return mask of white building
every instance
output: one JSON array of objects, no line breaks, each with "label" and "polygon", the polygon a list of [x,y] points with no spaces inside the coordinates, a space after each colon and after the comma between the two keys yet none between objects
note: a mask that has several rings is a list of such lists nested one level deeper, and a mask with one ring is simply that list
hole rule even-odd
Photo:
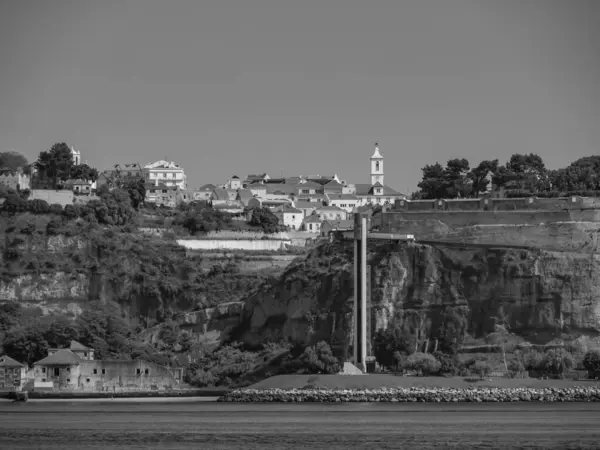
[{"label": "white building", "polygon": [[352,194],[326,194],[327,201],[330,206],[335,206],[344,210],[351,214],[356,207],[361,206],[362,202],[356,195]]},{"label": "white building", "polygon": [[406,195],[400,193],[386,185],[384,183],[383,157],[380,152],[378,143],[376,143],[374,152],[370,159],[370,170],[371,184],[354,184],[355,191],[354,193],[360,202],[360,206],[369,204],[376,205],[393,204],[396,199],[406,199]]},{"label": "white building", "polygon": [[161,184],[168,187],[176,186],[181,189],[186,189],[186,176],[183,168],[171,161],[160,160],[153,163],[148,164],[143,168],[146,173],[146,180],[155,185]]},{"label": "white building", "polygon": [[288,227],[293,230],[301,230],[304,217],[303,211],[294,207],[290,205],[283,205],[279,207],[274,209],[273,212],[279,219],[279,223],[283,225]]}]

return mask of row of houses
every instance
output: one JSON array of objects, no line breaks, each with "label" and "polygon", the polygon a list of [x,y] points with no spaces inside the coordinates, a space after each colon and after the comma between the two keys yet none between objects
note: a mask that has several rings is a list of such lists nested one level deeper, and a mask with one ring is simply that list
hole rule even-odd
[{"label": "row of houses", "polygon": [[33,368],[29,368],[25,365],[6,355],[0,357],[0,390],[46,390],[62,390],[92,392],[103,391],[144,390],[161,390],[177,388],[183,382],[183,368],[166,367],[150,362],[142,360],[94,360],[94,350],[73,340],[68,348],[58,349],[49,349],[48,356],[34,363]]}]

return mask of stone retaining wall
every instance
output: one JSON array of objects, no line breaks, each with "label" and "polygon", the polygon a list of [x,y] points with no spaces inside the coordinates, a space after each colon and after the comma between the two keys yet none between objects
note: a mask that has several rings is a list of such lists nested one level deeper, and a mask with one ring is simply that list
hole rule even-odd
[{"label": "stone retaining wall", "polygon": [[278,389],[258,390],[242,389],[233,391],[219,398],[220,402],[368,402],[477,402],[593,402],[600,401],[600,387],[575,387],[573,388],[469,388],[465,389],[443,388],[385,388],[369,390],[336,390],[314,389],[296,389],[286,390]]}]

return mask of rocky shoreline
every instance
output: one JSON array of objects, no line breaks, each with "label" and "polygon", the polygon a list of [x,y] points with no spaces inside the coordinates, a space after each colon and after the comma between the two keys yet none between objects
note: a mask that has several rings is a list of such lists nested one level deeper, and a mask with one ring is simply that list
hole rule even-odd
[{"label": "rocky shoreline", "polygon": [[586,387],[582,386],[570,388],[469,388],[465,389],[443,388],[386,388],[366,390],[295,389],[286,390],[280,389],[270,389],[262,390],[242,389],[234,390],[219,398],[218,402],[246,402],[250,403],[269,402],[424,402],[442,403],[461,402],[593,402],[600,401],[600,387]]}]

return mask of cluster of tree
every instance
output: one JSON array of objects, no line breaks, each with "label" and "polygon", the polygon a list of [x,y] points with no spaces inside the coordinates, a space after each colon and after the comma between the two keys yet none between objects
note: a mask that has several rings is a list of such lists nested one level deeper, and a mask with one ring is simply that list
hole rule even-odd
[{"label": "cluster of tree", "polygon": [[174,217],[172,224],[176,226],[180,226],[187,230],[192,235],[201,232],[219,231],[229,229],[232,222],[231,214],[210,207],[198,208],[191,206],[182,211]]},{"label": "cluster of tree", "polygon": [[[373,346],[374,354],[379,364],[385,367],[395,367],[409,355],[418,351],[420,342],[418,342],[415,331],[405,323],[400,324],[395,322],[385,330],[378,330],[374,337]],[[447,307],[440,315],[433,327],[431,339],[438,342],[436,350],[442,354],[451,355],[456,355],[463,344],[467,329],[467,312],[462,308]]]},{"label": "cluster of tree", "polygon": [[98,223],[108,225],[124,225],[132,222],[135,216],[135,212],[132,206],[129,192],[119,189],[111,191],[107,190],[100,192],[100,199],[80,204],[68,204],[64,208],[59,204],[49,204],[44,200],[38,199],[30,200],[26,200],[19,194],[9,194],[2,206],[2,210],[14,214],[29,212],[35,214],[47,214],[62,215],[65,219],[70,220],[81,218],[90,222]]},{"label": "cluster of tree", "polygon": [[71,318],[64,316],[34,316],[27,310],[11,303],[2,305],[0,313],[0,332],[3,352],[17,360],[31,365],[35,362],[47,356],[48,348],[59,348],[68,347],[72,339],[76,340],[95,349],[98,358],[118,358],[131,359],[138,345],[134,335],[135,330],[122,318],[117,305],[104,305],[99,302],[91,302],[83,313],[75,318]]},{"label": "cluster of tree", "polygon": [[249,222],[250,225],[260,228],[263,232],[268,234],[277,232],[281,231],[281,227],[279,225],[279,219],[273,214],[269,208],[262,207],[252,209],[252,216]]},{"label": "cluster of tree", "polygon": [[66,143],[55,143],[49,150],[40,152],[38,159],[34,164],[41,177],[51,180],[53,188],[62,188],[67,180],[74,179],[78,179],[92,182],[97,180],[98,176],[98,171],[86,164],[75,164],[71,150]]},{"label": "cluster of tree", "polygon": [[18,152],[12,151],[7,152],[0,152],[0,171],[7,171],[14,172],[19,169],[22,169],[24,173],[28,174],[31,173],[31,167],[28,162],[25,156]]},{"label": "cluster of tree", "polygon": [[419,190],[413,194],[413,199],[462,198],[476,198],[489,189],[491,182],[496,188],[503,187],[514,196],[525,196],[536,195],[550,197],[596,191],[600,190],[600,156],[591,156],[578,159],[565,168],[554,170],[547,169],[543,160],[538,154],[513,154],[505,164],[501,165],[497,159],[482,161],[472,169],[467,159],[450,159],[444,168],[439,162],[422,168],[422,180],[418,183]]},{"label": "cluster of tree", "polygon": [[273,371],[262,375],[267,376],[277,374],[334,374],[339,372],[341,368],[340,362],[332,353],[330,345],[323,341],[311,346],[306,346],[299,344],[280,343],[275,345],[265,344],[261,351],[248,350],[240,343],[233,343],[224,345],[207,355],[201,366],[192,368],[188,381],[193,385],[201,387],[210,386],[231,386],[245,379],[253,373],[259,372],[267,365],[272,364]]}]

